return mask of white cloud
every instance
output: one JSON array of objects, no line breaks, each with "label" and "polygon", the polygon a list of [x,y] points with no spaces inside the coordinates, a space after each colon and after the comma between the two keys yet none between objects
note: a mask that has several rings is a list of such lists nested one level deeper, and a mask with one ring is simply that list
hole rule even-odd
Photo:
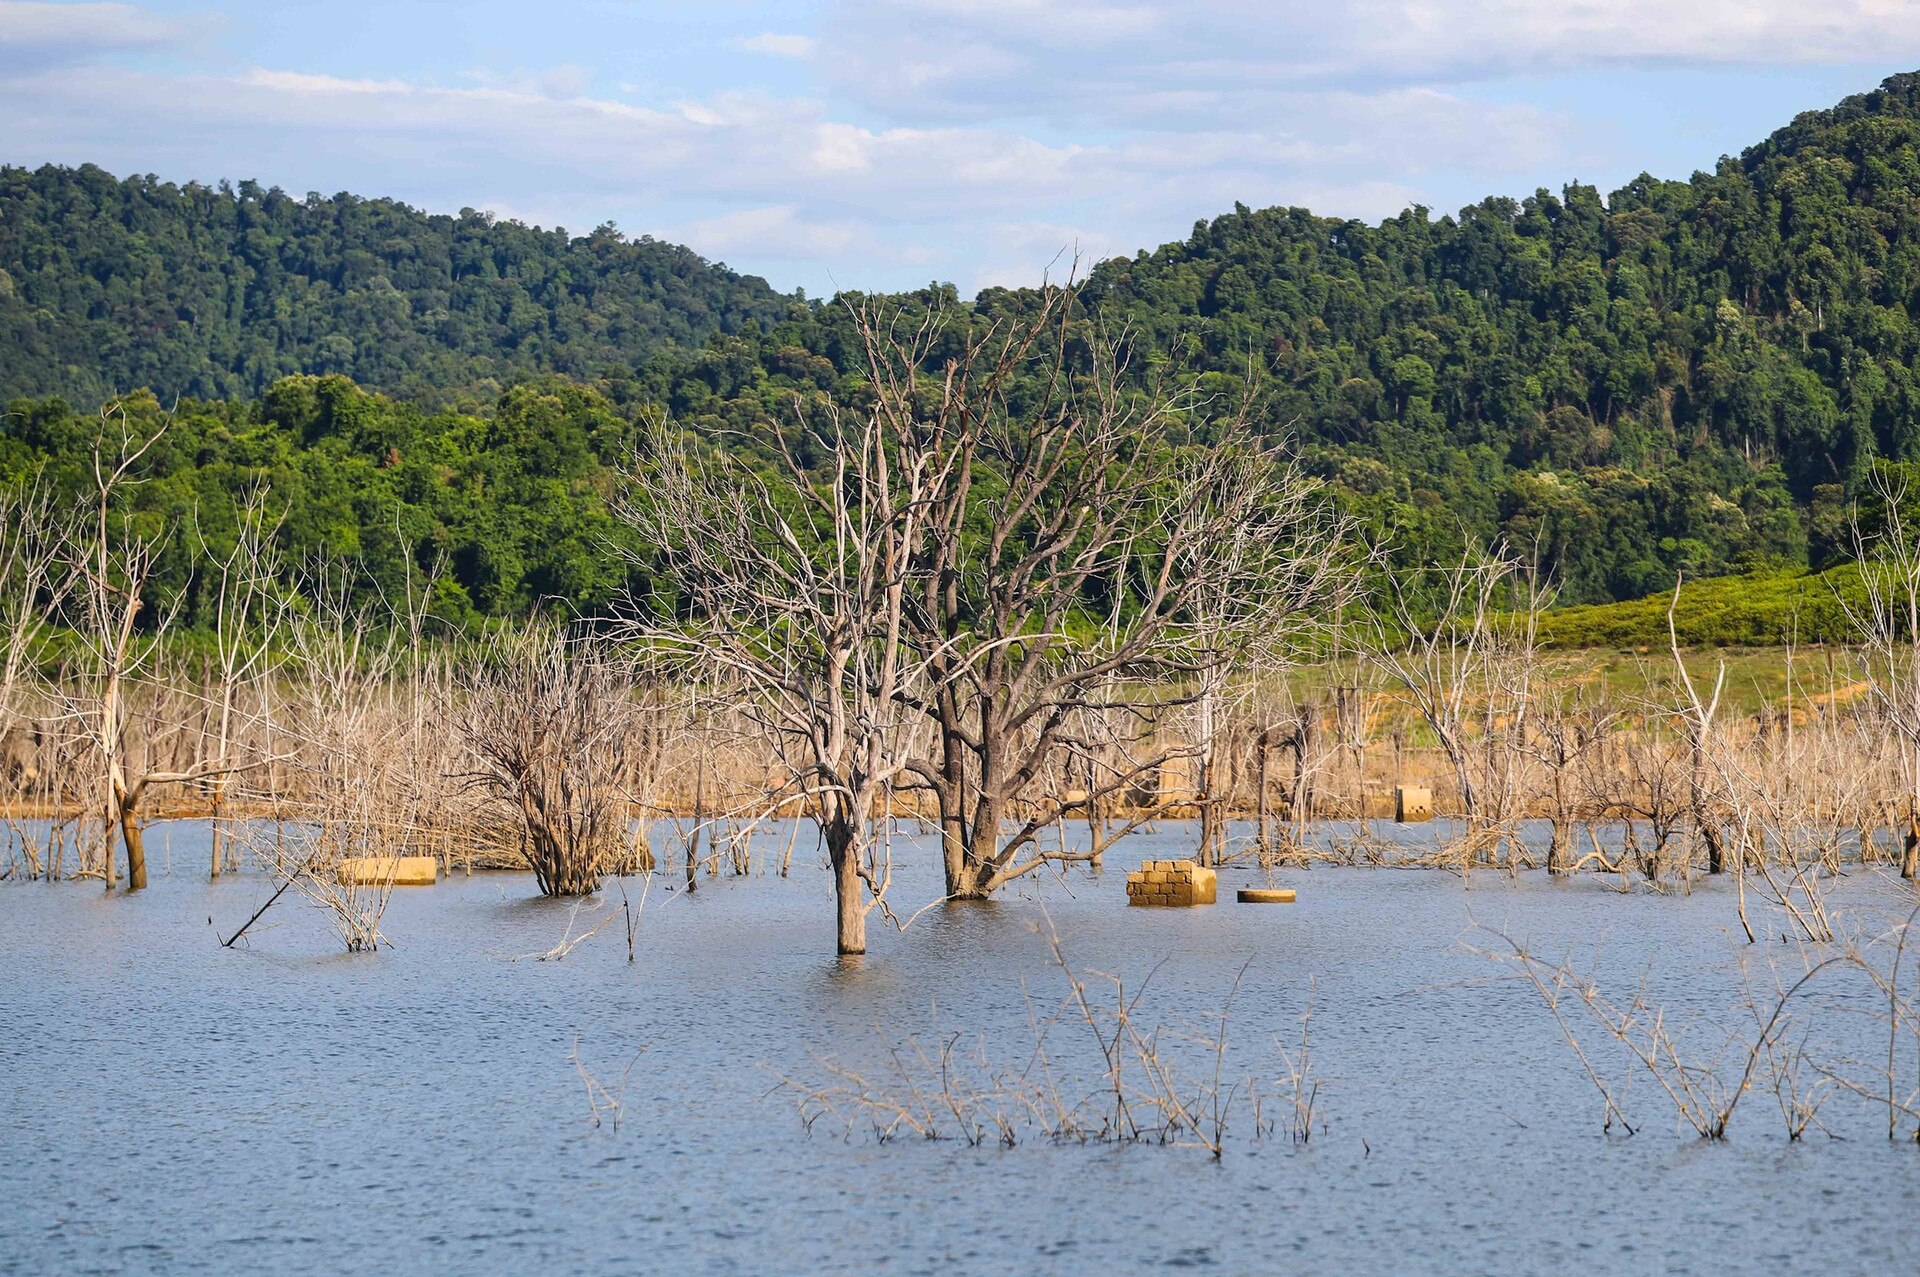
[{"label": "white cloud", "polygon": [[811,57],[817,49],[817,40],[804,35],[767,32],[739,40],[736,45],[745,51],[783,58],[804,59]]},{"label": "white cloud", "polygon": [[656,198],[664,187],[677,199],[695,195],[783,203],[802,195],[816,203],[857,205],[889,218],[1051,197],[1080,179],[1096,176],[1111,154],[1049,145],[992,129],[874,129],[830,120],[819,103],[734,94],[666,109],[595,97],[557,98],[519,87],[435,85],[258,68],[227,78],[126,71],[109,79],[49,75],[16,77],[0,83],[0,144],[12,152],[160,148],[219,136],[232,163],[250,165],[267,155],[382,155],[430,165],[441,178],[462,171],[493,186],[504,167],[530,187],[556,177],[570,186]]},{"label": "white cloud", "polygon": [[1920,4],[1910,0],[1422,0],[992,0],[841,0],[823,27],[830,35],[821,59],[838,94],[906,116],[1015,116],[1113,124],[1264,115],[1276,94],[1334,87],[1375,90],[1390,82],[1438,84],[1581,69],[1676,65],[1805,65],[1920,57]]},{"label": "white cloud", "polygon": [[670,236],[697,247],[703,255],[718,259],[741,253],[777,256],[790,259],[830,260],[848,257],[863,240],[870,240],[871,229],[854,221],[815,222],[807,220],[793,204],[742,209],[715,217],[696,219],[672,230]]},{"label": "white cloud", "polygon": [[[847,121],[821,101],[732,92],[661,106],[555,90],[555,79],[540,72],[451,85],[260,67],[223,77],[121,69],[112,77],[47,74],[0,79],[0,150],[19,160],[47,158],[181,177],[252,177],[293,187],[389,194],[441,210],[479,203],[578,231],[611,217],[631,232],[650,232],[781,281],[913,282],[931,274],[979,284],[1034,279],[1064,247],[1103,257],[1183,234],[1192,221],[1244,202],[1259,205],[1338,197],[1315,211],[1372,217],[1397,211],[1415,191],[1403,178],[1445,166],[1525,163],[1555,155],[1554,123],[1528,107],[1488,106],[1433,90],[1287,95],[1273,121],[1202,131],[1134,130],[1092,144],[1044,140],[1000,121],[964,127],[881,127]],[[1377,179],[1383,165],[1403,177],[1398,184]]]},{"label": "white cloud", "polygon": [[168,18],[126,3],[46,3],[0,0],[0,68],[65,65],[113,53],[154,49],[182,43],[191,37],[196,24]]},{"label": "white cloud", "polygon": [[790,92],[642,78],[606,65],[467,69],[418,58],[419,74],[356,75],[335,61],[232,67],[180,58],[172,70],[118,56],[180,44],[190,33],[178,21],[129,4],[0,3],[0,60],[22,60],[0,79],[0,155],[12,162],[92,160],[114,170],[391,194],[440,210],[476,203],[581,230],[604,220],[674,239],[780,282],[917,283],[934,274],[973,284],[1029,282],[1074,244],[1092,259],[1157,244],[1234,205],[1300,204],[1326,215],[1378,219],[1411,204],[1530,189],[1572,177],[1605,122],[1487,98],[1480,86],[1508,75],[1603,66],[1920,57],[1920,0],[1478,0],[828,0],[814,35],[737,32],[731,47],[798,62],[794,69],[758,67]]}]

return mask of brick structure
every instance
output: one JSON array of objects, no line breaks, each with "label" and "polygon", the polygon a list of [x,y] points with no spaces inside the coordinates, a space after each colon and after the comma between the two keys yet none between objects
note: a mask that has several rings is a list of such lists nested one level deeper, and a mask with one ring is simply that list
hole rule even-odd
[{"label": "brick structure", "polygon": [[1217,897],[1217,875],[1214,869],[1201,867],[1191,860],[1154,860],[1145,862],[1139,870],[1128,875],[1126,887],[1129,906],[1180,907],[1214,904]]}]

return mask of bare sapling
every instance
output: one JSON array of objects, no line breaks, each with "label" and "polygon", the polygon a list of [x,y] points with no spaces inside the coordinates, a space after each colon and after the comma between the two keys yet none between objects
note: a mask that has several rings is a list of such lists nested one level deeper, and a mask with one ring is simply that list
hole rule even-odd
[{"label": "bare sapling", "polygon": [[[811,1084],[782,1074],[777,1087],[790,1095],[808,1131],[830,1116],[850,1135],[862,1124],[881,1144],[904,1136],[1010,1146],[1032,1136],[1056,1143],[1195,1147],[1220,1160],[1238,1115],[1250,1109],[1254,1133],[1265,1133],[1264,1119],[1254,1080],[1230,1065],[1229,1024],[1246,965],[1237,973],[1219,1009],[1191,1028],[1146,1022],[1140,1006],[1159,966],[1134,985],[1121,976],[1082,972],[1068,960],[1064,947],[1049,927],[1053,963],[1067,987],[1050,1006],[1027,996],[1030,1042],[1002,1061],[983,1038],[934,1027],[932,1035],[885,1042],[877,1067],[857,1067],[838,1060],[820,1061],[825,1080]],[[1296,1143],[1310,1137],[1317,1091],[1307,1050],[1304,1031],[1298,1054],[1282,1050],[1284,1087],[1291,1078]]]},{"label": "bare sapling", "polygon": [[1280,1079],[1283,1098],[1287,1105],[1287,1134],[1292,1143],[1304,1145],[1312,1139],[1320,1082],[1315,1073],[1311,1051],[1311,1024],[1317,992],[1317,985],[1310,988],[1307,1004],[1300,1018],[1301,1030],[1297,1046],[1291,1049],[1281,1042],[1275,1042],[1283,1070]]},{"label": "bare sapling", "polygon": [[[39,670],[40,647],[51,617],[61,613],[76,580],[69,563],[69,546],[75,531],[72,519],[60,508],[49,485],[37,473],[15,486],[0,486],[0,787],[21,798],[44,774],[42,713],[34,712],[46,699]],[[7,808],[9,854],[0,876],[14,872],[13,848],[16,840],[24,857],[27,877],[37,877],[49,866],[10,802]]]},{"label": "bare sapling", "polygon": [[645,1048],[635,1053],[622,1070],[617,1080],[611,1086],[589,1071],[580,1054],[580,1039],[576,1032],[569,1057],[583,1085],[588,1106],[588,1122],[598,1129],[604,1122],[617,1132],[625,1114],[624,1096],[632,1072]]},{"label": "bare sapling", "polygon": [[1523,811],[1522,746],[1537,693],[1539,616],[1551,602],[1552,592],[1536,571],[1501,544],[1485,549],[1469,541],[1456,562],[1415,574],[1387,574],[1387,597],[1376,618],[1369,656],[1435,738],[1455,782],[1466,833],[1457,852],[1462,872],[1493,861],[1504,845],[1516,863],[1522,853],[1514,826]]},{"label": "bare sapling", "polygon": [[1888,1139],[1920,1144],[1920,961],[1908,962],[1910,954],[1920,960],[1920,944],[1916,944],[1916,920],[1920,918],[1920,907],[1915,907],[1899,925],[1866,944],[1849,944],[1849,958],[1866,976],[1885,1003],[1884,1020],[1887,1044],[1881,1076],[1885,1088],[1872,1098],[1884,1100]]},{"label": "bare sapling", "polygon": [[291,883],[311,904],[330,914],[349,952],[373,951],[387,942],[380,925],[393,887],[392,874],[368,873],[347,862],[396,866],[398,858],[430,851],[429,825],[413,807],[416,788],[405,774],[415,768],[412,715],[395,685],[407,663],[405,634],[397,625],[376,625],[367,607],[355,604],[339,575],[322,575],[310,582],[305,610],[286,630],[295,712],[281,729],[295,743],[300,800],[293,821],[248,828],[244,845],[281,884]]},{"label": "bare sapling", "polygon": [[624,917],[627,926],[630,962],[632,958],[633,931],[635,922],[630,901],[625,901],[623,887],[623,908],[609,910],[590,926],[579,930],[580,915],[589,902],[586,898],[576,899],[568,910],[567,923],[560,940],[547,950],[518,955],[512,960],[517,962],[530,958],[545,962],[560,962],[587,940],[596,935],[616,917]]},{"label": "bare sapling", "polygon": [[1898,743],[1899,776],[1903,790],[1900,873],[1906,880],[1920,879],[1920,529],[1908,529],[1905,522],[1907,492],[1904,484],[1877,470],[1872,481],[1885,512],[1885,526],[1876,537],[1867,535],[1857,517],[1852,525],[1864,601],[1856,604],[1841,594],[1839,600],[1861,637],[1860,657],[1863,679],[1879,718]]},{"label": "bare sapling", "polygon": [[1503,932],[1487,932],[1497,943],[1479,953],[1509,965],[1535,990],[1554,1017],[1561,1034],[1603,1100],[1603,1130],[1619,1126],[1631,1135],[1636,1129],[1621,1105],[1626,1083],[1611,1079],[1580,1026],[1596,1027],[1603,1038],[1615,1041],[1669,1102],[1677,1118],[1703,1138],[1721,1140],[1743,1093],[1743,1078],[1731,1077],[1725,1065],[1725,1042],[1698,1052],[1651,996],[1644,982],[1624,1001],[1608,997],[1592,974],[1580,971],[1570,958],[1555,965],[1533,954],[1526,945]]},{"label": "bare sapling", "polygon": [[[1688,1034],[1651,994],[1644,976],[1635,991],[1622,999],[1604,992],[1596,975],[1577,967],[1571,958],[1551,963],[1505,932],[1480,929],[1495,942],[1477,952],[1510,967],[1537,992],[1603,1103],[1603,1129],[1636,1130],[1623,1108],[1628,1079],[1613,1077],[1599,1051],[1607,1039],[1621,1047],[1633,1073],[1650,1079],[1683,1124],[1705,1140],[1723,1140],[1744,1096],[1757,1090],[1772,1091],[1788,1140],[1796,1142],[1815,1129],[1832,1134],[1820,1117],[1831,1096],[1847,1092],[1885,1110],[1889,1139],[1920,1138],[1920,1078],[1901,1076],[1913,1056],[1901,1053],[1903,1040],[1920,1047],[1920,1008],[1909,980],[1902,984],[1903,962],[1916,911],[1902,922],[1866,939],[1845,938],[1800,950],[1792,963],[1766,957],[1764,978],[1748,970],[1743,1004],[1753,1024],[1748,1032],[1704,1024]],[[1868,1006],[1884,1005],[1877,1014],[1888,1032],[1884,1063],[1842,1060],[1819,1037],[1813,989],[1849,976],[1864,979]],[[1862,1000],[1852,996],[1839,1004],[1850,1018],[1858,1018]]]},{"label": "bare sapling", "polygon": [[[373,952],[390,943],[380,927],[394,887],[392,875],[370,877],[347,869],[344,862],[353,859],[387,859],[380,854],[395,845],[378,833],[378,817],[366,790],[353,791],[360,809],[341,811],[330,819],[278,829],[242,825],[234,833],[259,865],[266,869],[276,885],[261,914],[290,887],[330,917],[348,953]],[[252,927],[258,913],[233,938]]]},{"label": "bare sapling", "polygon": [[[280,586],[282,563],[275,543],[284,515],[272,516],[267,511],[268,489],[259,484],[235,502],[232,544],[223,552],[214,547],[195,512],[194,529],[201,559],[210,564],[214,686],[202,690],[212,701],[211,756],[224,762],[232,756],[249,707],[270,694],[267,685],[280,665],[278,640],[289,615],[290,600]],[[218,878],[234,861],[225,817],[231,773],[222,769],[209,776],[206,783],[211,829],[210,877]]]}]

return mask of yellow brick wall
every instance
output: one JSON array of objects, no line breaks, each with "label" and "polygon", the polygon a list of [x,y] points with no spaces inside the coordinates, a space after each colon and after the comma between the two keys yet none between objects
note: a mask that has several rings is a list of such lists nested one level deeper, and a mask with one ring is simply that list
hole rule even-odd
[{"label": "yellow brick wall", "polygon": [[1214,870],[1200,867],[1190,860],[1152,860],[1144,863],[1140,870],[1128,874],[1126,887],[1129,906],[1162,907],[1184,907],[1215,903],[1217,896],[1217,876]]}]

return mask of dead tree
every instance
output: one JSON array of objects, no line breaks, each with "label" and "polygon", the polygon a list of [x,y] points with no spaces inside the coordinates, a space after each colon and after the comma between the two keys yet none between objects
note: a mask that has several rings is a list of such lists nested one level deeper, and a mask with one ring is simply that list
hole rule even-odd
[{"label": "dead tree", "polygon": [[29,710],[42,642],[52,618],[62,612],[75,578],[66,561],[75,529],[72,518],[61,509],[52,490],[37,473],[15,487],[0,487],[0,750],[21,749],[18,761],[0,753],[0,782],[24,785],[41,764],[25,751],[32,747],[33,717]]},{"label": "dead tree", "polygon": [[1551,876],[1569,872],[1573,823],[1580,814],[1582,787],[1577,783],[1582,765],[1591,751],[1603,744],[1614,723],[1614,711],[1582,695],[1576,685],[1569,695],[1543,697],[1531,718],[1532,730],[1519,744],[1546,774],[1545,796],[1550,830],[1546,867]]},{"label": "dead tree", "polygon": [[1840,595],[1840,601],[1860,635],[1863,674],[1873,705],[1899,742],[1900,777],[1905,794],[1904,833],[1900,873],[1906,880],[1920,879],[1920,529],[1908,529],[1904,522],[1906,487],[1877,474],[1875,482],[1886,511],[1886,527],[1877,537],[1868,538],[1856,519],[1853,532],[1865,600],[1856,606]]},{"label": "dead tree", "polygon": [[1463,869],[1489,857],[1502,841],[1514,845],[1513,823],[1520,811],[1522,748],[1534,699],[1539,656],[1538,617],[1551,602],[1552,591],[1527,564],[1500,545],[1486,549],[1469,542],[1456,563],[1405,576],[1388,573],[1385,605],[1378,616],[1370,656],[1434,734],[1454,776],[1467,831],[1463,845]]},{"label": "dead tree", "polygon": [[769,811],[794,805],[819,828],[833,873],[839,953],[865,952],[867,914],[884,901],[892,873],[886,824],[917,714],[907,704],[931,656],[908,643],[906,613],[930,513],[929,497],[945,480],[927,453],[895,453],[878,413],[851,415],[830,407],[799,421],[803,444],[820,461],[809,469],[790,450],[766,473],[730,452],[698,452],[659,419],[630,470],[618,510],[658,550],[645,566],[670,581],[686,604],[683,617],[663,616],[657,600],[641,600],[651,613],[635,617],[630,637],[649,648],[679,658],[692,675],[737,691],[747,715],[758,724],[781,767],[763,802]]},{"label": "dead tree", "polygon": [[143,530],[121,504],[139,482],[146,458],[167,433],[172,418],[163,416],[155,426],[136,422],[126,403],[114,403],[103,409],[90,467],[93,488],[86,516],[89,526],[74,545],[73,567],[77,580],[72,622],[85,662],[80,691],[63,691],[68,715],[81,726],[97,760],[102,835],[99,873],[109,891],[117,884],[113,842],[116,834],[126,853],[128,890],[144,889],[148,876],[140,813],[143,800],[159,787],[202,783],[241,769],[224,758],[200,758],[177,770],[133,769],[130,745],[130,699],[135,683],[151,672],[160,636],[172,618],[168,611],[146,616],[151,578],[169,533],[164,529]]},{"label": "dead tree", "polygon": [[[1135,383],[1126,366],[1127,339],[1086,334],[1075,322],[1071,288],[1044,287],[1029,314],[961,332],[956,354],[934,361],[952,335],[938,312],[914,319],[870,305],[853,310],[875,417],[900,462],[932,477],[927,525],[917,540],[907,632],[927,675],[914,703],[934,725],[934,749],[910,768],[937,807],[948,896],[978,898],[1049,861],[1091,859],[1095,852],[1042,848],[1037,836],[1064,815],[1060,800],[1035,791],[1060,755],[1094,752],[1074,727],[1094,716],[1134,723],[1214,692],[1248,638],[1297,629],[1341,577],[1345,529],[1298,470],[1253,437],[1246,411],[1198,429],[1207,446],[1169,447],[1165,435],[1209,416],[1211,405]],[[1072,805],[1105,803],[1191,748],[1131,751],[1126,771],[1104,776]]]},{"label": "dead tree", "polygon": [[[211,752],[214,759],[227,760],[232,755],[244,714],[241,698],[250,692],[261,693],[279,661],[277,640],[288,616],[287,599],[279,587],[282,566],[274,542],[284,516],[270,517],[267,512],[268,489],[259,485],[235,502],[233,544],[223,552],[214,550],[196,514],[193,527],[200,554],[210,567],[214,668],[213,686],[201,689],[211,700]],[[229,858],[225,815],[229,772],[217,772],[208,783],[211,827],[210,877],[219,878]]]}]

